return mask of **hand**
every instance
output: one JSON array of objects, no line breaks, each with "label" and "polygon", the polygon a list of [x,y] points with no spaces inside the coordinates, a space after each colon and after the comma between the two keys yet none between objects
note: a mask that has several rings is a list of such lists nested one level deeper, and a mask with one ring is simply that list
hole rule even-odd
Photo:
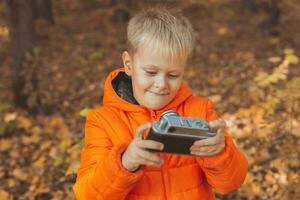
[{"label": "hand", "polygon": [[151,128],[151,123],[146,123],[137,128],[136,135],[136,136],[133,140],[129,145],[123,155],[121,159],[122,164],[125,169],[132,172],[136,170],[141,166],[139,165],[144,165],[161,166],[163,163],[163,161],[156,153],[149,151],[149,149],[154,150],[162,150],[163,148],[163,144],[155,141],[149,140],[143,140],[143,135],[144,131],[148,128]]},{"label": "hand", "polygon": [[209,126],[212,128],[218,128],[217,135],[211,138],[195,141],[193,145],[191,146],[190,151],[191,149],[191,154],[199,156],[213,156],[217,154],[223,150],[225,146],[225,138],[224,133],[225,135],[226,124],[224,120],[220,119],[216,120],[209,122]]}]

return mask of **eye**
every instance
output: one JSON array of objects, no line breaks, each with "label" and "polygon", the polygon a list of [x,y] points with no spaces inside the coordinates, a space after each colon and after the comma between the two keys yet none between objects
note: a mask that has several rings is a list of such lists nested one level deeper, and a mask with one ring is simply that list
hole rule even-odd
[{"label": "eye", "polygon": [[176,74],[169,74],[169,76],[168,74],[169,78],[174,79],[178,78],[180,75]]},{"label": "eye", "polygon": [[157,74],[157,72],[155,71],[149,71],[147,70],[145,71],[147,75],[153,76]]}]

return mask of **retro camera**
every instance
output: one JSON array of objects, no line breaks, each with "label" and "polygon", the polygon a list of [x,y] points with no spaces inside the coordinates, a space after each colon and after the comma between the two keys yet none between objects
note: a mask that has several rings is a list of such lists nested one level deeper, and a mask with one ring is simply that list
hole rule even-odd
[{"label": "retro camera", "polygon": [[197,118],[193,118],[183,117],[179,116],[177,112],[172,110],[170,110],[163,113],[159,121],[153,123],[149,133],[145,139],[152,140],[160,142],[164,144],[164,149],[158,152],[166,153],[179,154],[183,154],[190,155],[190,148],[195,141],[204,139],[216,136],[218,130],[209,127],[208,123],[202,120]]}]

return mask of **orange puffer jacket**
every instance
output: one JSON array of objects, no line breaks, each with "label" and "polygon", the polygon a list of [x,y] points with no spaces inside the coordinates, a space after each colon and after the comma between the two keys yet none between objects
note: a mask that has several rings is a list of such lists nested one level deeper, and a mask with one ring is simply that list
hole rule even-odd
[{"label": "orange puffer jacket", "polygon": [[77,174],[77,180],[73,189],[78,200],[183,200],[211,200],[215,199],[212,189],[223,194],[230,192],[238,188],[243,182],[247,173],[248,164],[243,154],[234,145],[228,134],[226,134],[225,139],[226,144],[224,150],[215,156],[209,157],[203,157],[163,154],[159,154],[164,160],[164,164],[160,167],[144,166],[136,172],[132,173],[125,170],[122,166],[120,160],[121,155],[133,138],[137,127],[147,122],[157,121],[163,112],[170,109],[175,110],[182,116],[195,117],[201,118],[205,120],[213,120],[217,118],[212,102],[205,98],[193,96],[191,91],[184,82],[182,84],[176,96],[168,105],[161,109],[154,111],[127,101],[118,96],[114,89],[112,82],[124,71],[122,67],[111,72],[106,81],[104,87],[104,92],[103,105],[88,114],[86,122],[85,137],[85,145],[81,155],[81,164]]}]

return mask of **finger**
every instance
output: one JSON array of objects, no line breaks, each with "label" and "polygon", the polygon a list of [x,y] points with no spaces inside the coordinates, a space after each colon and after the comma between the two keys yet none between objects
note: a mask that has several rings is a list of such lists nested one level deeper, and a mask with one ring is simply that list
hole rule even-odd
[{"label": "finger", "polygon": [[195,144],[190,147],[190,150],[194,150],[198,151],[198,150],[202,151],[206,151],[208,149],[221,147],[225,145],[225,140],[220,140],[218,141],[217,142],[217,143],[213,145],[195,145]]},{"label": "finger", "polygon": [[198,140],[194,142],[193,146],[199,147],[206,146],[213,146],[219,143],[221,143],[225,141],[224,131],[220,129],[219,129],[216,136],[209,138],[201,140]]},{"label": "finger", "polygon": [[141,159],[141,163],[140,161],[141,165],[154,166],[159,167],[164,163],[162,162],[159,163],[151,161],[143,158],[139,158]]},{"label": "finger", "polygon": [[221,144],[216,148],[217,147],[209,149],[209,148],[198,149],[196,150],[191,150],[191,154],[201,156],[211,156],[215,155],[219,153],[225,148],[225,144]]},{"label": "finger", "polygon": [[[192,151],[199,152],[208,153],[216,151],[217,148],[219,148],[215,145],[213,146],[207,146],[197,147],[193,146],[189,149]],[[220,143],[219,145],[221,145]]]},{"label": "finger", "polygon": [[148,161],[155,162],[153,163],[159,164],[163,161],[162,160],[157,154],[149,152],[150,151],[144,150],[142,150],[138,152],[138,156]]},{"label": "finger", "polygon": [[197,152],[194,151],[190,153],[193,155],[200,156],[213,156],[217,154],[218,153],[213,152],[209,153]]},{"label": "finger", "polygon": [[219,138],[224,138],[225,136],[224,137],[225,132],[225,128],[220,128],[222,129],[218,129],[217,134],[217,136],[221,137]]},{"label": "finger", "polygon": [[193,146],[199,147],[206,146],[213,146],[217,144],[221,141],[221,139],[219,135],[216,135],[216,136],[209,138],[201,140],[198,140],[194,142]]},{"label": "finger", "polygon": [[203,156],[214,156],[220,153],[222,151],[220,150],[215,150],[217,151],[209,152],[202,152],[192,151],[191,153],[192,155]]},{"label": "finger", "polygon": [[146,123],[138,127],[136,131],[136,138],[142,139],[143,137],[144,131],[149,128],[151,128],[151,124],[152,125],[149,121],[149,123]]},{"label": "finger", "polygon": [[225,120],[221,119],[216,119],[218,120],[211,121],[209,122],[209,126],[212,128],[225,129],[226,125],[226,124]]},{"label": "finger", "polygon": [[158,150],[162,150],[164,147],[165,146],[161,143],[156,141],[150,140],[139,140],[141,141],[137,141],[137,146],[140,148],[147,149]]}]

